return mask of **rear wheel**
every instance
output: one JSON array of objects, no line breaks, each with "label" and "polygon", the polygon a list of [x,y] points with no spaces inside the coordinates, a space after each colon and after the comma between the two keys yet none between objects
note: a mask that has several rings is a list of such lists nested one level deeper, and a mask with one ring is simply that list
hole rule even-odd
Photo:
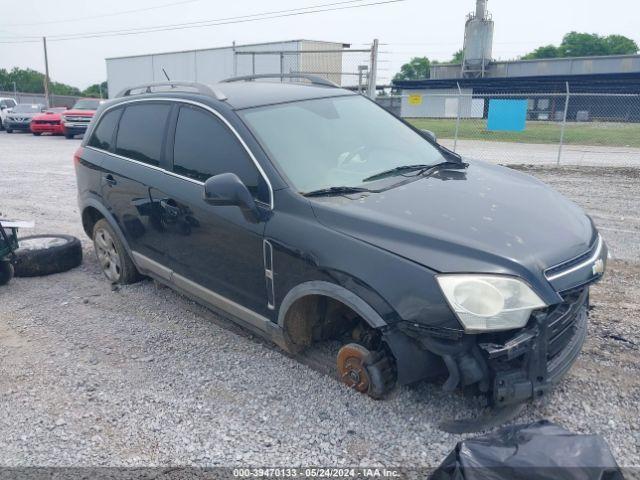
[{"label": "rear wheel", "polygon": [[41,134],[41,132],[32,132],[34,136],[40,136]]},{"label": "rear wheel", "polygon": [[14,269],[12,265],[9,261],[0,261],[0,286],[5,285],[13,278],[14,274]]},{"label": "rear wheel", "polygon": [[364,393],[375,399],[381,399],[394,388],[396,377],[393,360],[384,350],[372,351],[359,344],[349,343],[341,348],[337,356],[337,368],[339,377],[342,382],[359,392]]},{"label": "rear wheel", "polygon": [[7,128],[6,131],[7,133],[11,133],[14,131],[10,128]]},{"label": "rear wheel", "polygon": [[65,133],[64,135],[66,139],[73,139],[74,137],[74,135],[70,133]]},{"label": "rear wheel", "polygon": [[104,274],[112,283],[127,284],[131,284],[138,281],[142,278],[132,261],[118,236],[111,226],[105,219],[101,219],[94,225],[93,236],[94,246],[98,260]]}]

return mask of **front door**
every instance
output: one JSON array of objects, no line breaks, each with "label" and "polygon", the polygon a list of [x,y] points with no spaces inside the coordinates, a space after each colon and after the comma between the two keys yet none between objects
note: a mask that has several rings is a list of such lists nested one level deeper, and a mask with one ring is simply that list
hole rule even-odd
[{"label": "front door", "polygon": [[269,316],[263,252],[263,235],[266,221],[256,223],[246,217],[237,206],[210,206],[203,201],[204,183],[211,176],[228,172],[235,173],[252,192],[259,206],[267,212],[269,198],[267,185],[248,153],[231,130],[213,113],[199,107],[184,104],[179,107],[168,138],[167,151],[170,171],[149,190],[155,213],[153,234],[145,236],[146,251],[162,251],[162,256],[158,260],[174,272],[174,280],[183,277],[194,284],[264,316]]}]

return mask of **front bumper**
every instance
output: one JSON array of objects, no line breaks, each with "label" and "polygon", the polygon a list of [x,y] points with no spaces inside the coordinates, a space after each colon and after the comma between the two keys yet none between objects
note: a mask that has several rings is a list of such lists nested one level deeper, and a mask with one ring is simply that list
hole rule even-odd
[{"label": "front bumper", "polygon": [[31,123],[30,128],[32,132],[37,133],[44,133],[61,134],[63,133],[63,129],[61,124],[43,124]]},{"label": "front bumper", "polygon": [[564,294],[565,302],[533,316],[529,327],[503,342],[497,343],[480,341],[479,345],[487,361],[492,378],[492,404],[500,406],[516,403],[542,396],[567,373],[578,357],[587,336],[589,287]]},{"label": "front bumper", "polygon": [[9,129],[16,130],[30,130],[30,121],[24,122],[18,122],[9,120],[5,120],[4,127]]},{"label": "front bumper", "polygon": [[[526,328],[512,331],[474,335],[461,334],[455,339],[446,337],[405,322],[399,324],[400,330],[415,341],[427,352],[441,359],[449,376],[443,386],[444,391],[452,391],[459,387],[471,388],[469,391],[484,394],[490,405],[503,406],[519,403],[542,396],[567,373],[576,360],[586,339],[587,332],[589,297],[589,286],[562,293],[564,302],[533,313]],[[415,360],[417,354],[413,351],[414,363],[398,362],[398,381],[404,384],[408,374],[402,370],[411,370],[422,363]],[[421,369],[409,378],[412,382],[426,377],[428,372],[443,371],[432,361],[427,367]],[[401,350],[391,348],[397,358]]]},{"label": "front bumper", "polygon": [[65,134],[70,134],[77,135],[84,134],[88,127],[89,123],[79,123],[65,122],[63,125],[63,129]]}]

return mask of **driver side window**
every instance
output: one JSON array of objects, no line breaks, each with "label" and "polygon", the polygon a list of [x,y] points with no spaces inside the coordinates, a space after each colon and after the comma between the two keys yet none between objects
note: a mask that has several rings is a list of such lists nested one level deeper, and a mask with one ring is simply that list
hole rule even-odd
[{"label": "driver side window", "polygon": [[203,182],[213,176],[223,173],[235,173],[247,187],[257,201],[269,203],[268,187],[249,155],[235,136],[224,123],[209,112],[193,106],[181,106],[178,116],[175,134],[173,154],[173,171],[177,174]]}]

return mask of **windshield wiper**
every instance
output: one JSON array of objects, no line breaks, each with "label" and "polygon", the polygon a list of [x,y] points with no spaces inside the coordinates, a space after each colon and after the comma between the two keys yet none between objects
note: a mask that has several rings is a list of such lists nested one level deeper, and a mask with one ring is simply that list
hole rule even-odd
[{"label": "windshield wiper", "polygon": [[327,196],[349,194],[367,192],[371,192],[371,190],[366,188],[358,187],[337,186],[311,191],[303,194],[304,196],[309,197]]},{"label": "windshield wiper", "polygon": [[442,168],[466,168],[468,164],[456,161],[446,161],[440,163],[427,165],[427,164],[408,165],[396,167],[365,178],[362,182],[367,182],[376,180],[391,176],[412,172],[417,172],[415,176],[425,175],[429,175]]}]

